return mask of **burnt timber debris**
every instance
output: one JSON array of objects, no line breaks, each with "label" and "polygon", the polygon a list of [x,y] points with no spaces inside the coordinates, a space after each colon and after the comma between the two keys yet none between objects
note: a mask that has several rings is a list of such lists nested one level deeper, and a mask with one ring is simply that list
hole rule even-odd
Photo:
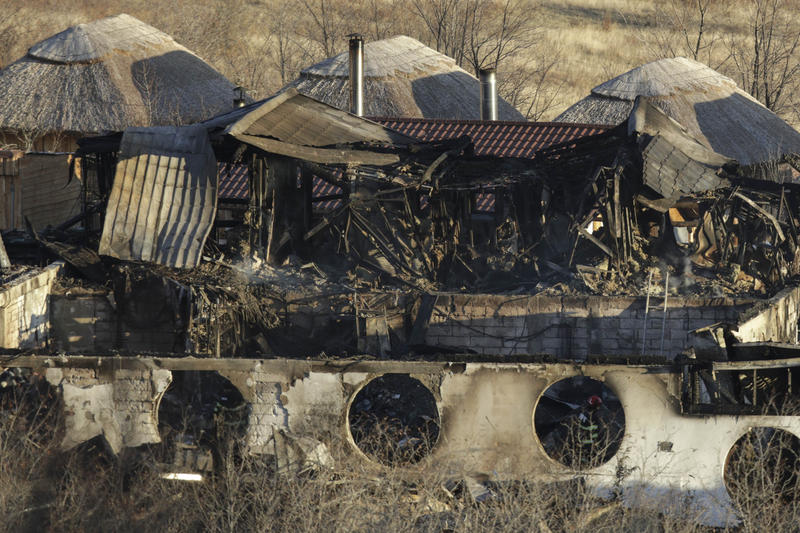
[{"label": "burnt timber debris", "polygon": [[[106,185],[86,192],[86,212],[108,202],[100,245],[100,254],[161,264],[117,263],[109,269],[166,276],[192,294],[190,303],[175,312],[187,326],[184,351],[220,355],[266,354],[283,356],[368,353],[389,357],[451,352],[446,342],[426,345],[426,328],[443,313],[434,303],[444,294],[514,294],[559,297],[573,296],[646,297],[640,338],[617,348],[629,354],[666,356],[664,338],[669,297],[723,298],[740,308],[791,287],[800,269],[797,232],[800,189],[792,180],[792,159],[745,167],[708,149],[645,99],[638,100],[627,122],[605,132],[543,148],[531,160],[474,155],[469,136],[425,144],[291,91],[190,127],[137,129],[82,141],[78,154],[83,173]],[[229,168],[245,167],[235,178],[246,181],[247,199],[234,203],[216,198],[216,191],[232,187],[219,182],[212,157]],[[736,336],[725,323],[696,333],[717,343],[711,359],[725,358]],[[551,323],[513,338],[524,341],[564,324]],[[668,358],[702,349],[688,344],[677,350],[667,342]],[[794,341],[787,333],[757,340]],[[658,350],[648,345],[648,335],[661,338]],[[323,327],[313,321],[322,313],[330,318]],[[75,255],[56,254],[75,267]]]},{"label": "burnt timber debris", "polygon": [[[81,214],[58,226],[4,234],[11,259],[58,264],[59,278],[34,283],[22,273],[9,271],[5,293],[24,285],[45,295],[48,332],[37,323],[17,331],[4,367],[32,369],[61,390],[72,420],[65,447],[102,435],[113,450],[159,442],[159,405],[174,438],[166,450],[182,468],[213,470],[215,441],[229,422],[250,452],[275,455],[279,470],[317,468],[333,460],[324,444],[347,428],[346,440],[368,460],[422,468],[430,461],[466,453],[460,460],[501,476],[569,477],[575,469],[554,467],[541,443],[553,448],[563,423],[585,408],[586,389],[544,396],[548,386],[569,377],[589,377],[612,388],[606,403],[626,412],[610,416],[625,434],[593,469],[600,486],[613,486],[622,454],[685,454],[696,447],[691,434],[719,437],[708,451],[689,462],[658,460],[672,482],[708,461],[693,490],[706,486],[707,503],[727,498],[720,474],[728,448],[752,426],[773,425],[798,434],[800,422],[794,411],[798,366],[800,188],[794,156],[746,167],[715,152],[641,97],[626,122],[604,132],[545,147],[526,159],[477,156],[469,136],[424,143],[372,121],[350,115],[291,90],[191,126],[134,129],[80,140],[73,169],[81,187]],[[193,431],[178,427],[170,407],[192,386],[169,387],[178,372],[215,372],[241,394],[191,400],[199,419]],[[375,452],[358,446],[386,417],[397,448]],[[557,406],[540,417],[550,429],[537,436],[532,411],[549,402]],[[368,389],[385,375],[394,388]],[[394,397],[420,389],[424,399]],[[482,417],[504,418],[489,429]],[[402,377],[415,380],[414,386],[396,387]],[[531,458],[518,450],[527,444],[536,450]],[[666,422],[649,425],[654,412]]]},{"label": "burnt timber debris", "polygon": [[[694,290],[738,294],[772,294],[797,273],[797,188],[791,178],[791,161],[744,167],[708,149],[643,99],[626,123],[604,133],[540,150],[532,160],[473,156],[470,138],[422,144],[365,120],[330,131],[333,118],[316,119],[317,123],[301,125],[321,104],[289,90],[276,98],[205,122],[217,161],[247,166],[248,204],[228,211],[216,234],[207,244],[209,248],[234,247],[273,267],[298,259],[326,278],[348,276],[353,288],[388,285],[422,291],[502,292],[522,285],[542,290],[564,282],[564,290],[600,294],[643,294],[650,266],[682,273],[677,282],[699,286]],[[216,172],[207,165],[187,174],[209,176],[206,198],[185,196],[202,191],[195,184],[174,184],[166,167],[158,177],[156,169],[174,156],[167,140],[156,147],[135,137],[163,135],[175,139],[191,134],[184,128],[149,128],[82,142],[81,164],[104,185],[89,193],[115,208],[106,212],[100,254],[149,261],[173,267],[196,266],[200,261],[197,243],[206,241],[195,220],[172,220],[188,211],[205,227],[216,204]],[[192,246],[190,261],[157,255],[142,246],[176,249]],[[274,132],[276,116],[285,117],[286,136]],[[226,229],[239,221],[246,234]],[[323,136],[304,131],[327,127]],[[119,200],[142,203],[120,207]],[[86,211],[94,211],[95,202],[87,202]]]}]

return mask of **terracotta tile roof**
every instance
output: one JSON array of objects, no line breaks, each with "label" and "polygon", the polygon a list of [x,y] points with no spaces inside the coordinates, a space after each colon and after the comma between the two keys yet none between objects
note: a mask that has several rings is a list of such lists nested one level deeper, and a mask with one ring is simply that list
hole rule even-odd
[{"label": "terracotta tile roof", "polygon": [[[245,201],[249,200],[249,176],[247,164],[218,163],[218,198],[223,201]],[[313,198],[317,199],[326,196],[341,194],[342,189],[315,176],[313,176]],[[340,199],[327,199],[316,202],[315,208],[322,210],[331,210],[342,204]]]},{"label": "terracotta tile roof", "polygon": [[487,192],[478,192],[475,197],[475,212],[484,213],[490,213],[494,212],[495,208],[495,194]]},{"label": "terracotta tile roof", "polygon": [[474,142],[476,155],[488,155],[500,157],[532,158],[535,152],[549,146],[579,138],[602,133],[608,130],[611,126],[568,123],[536,122],[515,122],[411,118],[371,118],[376,122],[422,141],[436,141],[450,139],[465,135],[470,136]]},{"label": "terracotta tile roof", "polygon": [[248,168],[246,164],[218,163],[218,198],[221,200],[249,200]]},{"label": "terracotta tile roof", "polygon": [[[377,118],[373,120],[421,141],[437,141],[468,135],[474,140],[476,155],[490,155],[502,157],[532,158],[535,152],[552,145],[602,133],[608,130],[609,126],[566,123],[518,122],[407,118]],[[219,168],[219,200],[249,200],[247,165],[220,163]],[[314,176],[313,198],[341,194],[341,189]],[[494,210],[494,193],[479,193],[476,198],[476,212],[490,212]],[[325,210],[333,209],[340,205],[341,200],[329,199],[317,203],[315,208]]]},{"label": "terracotta tile roof", "polygon": [[327,211],[335,209],[342,205],[342,199],[330,199],[321,201],[318,199],[326,196],[337,195],[341,195],[343,192],[341,188],[321,179],[316,176],[313,176],[312,196],[314,204],[313,208],[316,210],[322,210]]}]

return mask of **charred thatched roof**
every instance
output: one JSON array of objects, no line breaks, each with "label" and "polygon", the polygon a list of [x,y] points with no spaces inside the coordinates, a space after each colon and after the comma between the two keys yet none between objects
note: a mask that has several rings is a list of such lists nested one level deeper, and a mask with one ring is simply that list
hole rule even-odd
[{"label": "charred thatched roof", "polygon": [[776,115],[748,94],[737,87],[735,82],[701,63],[685,58],[660,59],[633,69],[592,89],[591,94],[573,105],[557,117],[555,121],[616,125],[626,121],[631,112],[637,96],[642,96],[688,130],[690,134],[715,151],[747,165],[779,160],[785,155],[800,153],[800,134]]},{"label": "charred thatched roof", "polygon": [[92,133],[123,130],[127,127],[187,123],[211,117],[232,107],[233,85],[218,72],[189,50],[178,44],[168,35],[126,14],[122,14],[93,22],[72,27],[32,46],[26,55],[0,71],[0,129],[45,132]]},{"label": "charred thatched roof", "polygon": [[[364,53],[364,112],[366,116],[465,119],[480,119],[480,80],[458,66],[452,58],[442,54],[407,36],[396,36],[388,39],[366,43]],[[349,59],[347,51],[302,70],[300,77],[286,87],[296,87],[300,92],[343,110],[349,110]],[[501,99],[498,103],[499,120],[524,120],[523,116],[507,102]]]}]

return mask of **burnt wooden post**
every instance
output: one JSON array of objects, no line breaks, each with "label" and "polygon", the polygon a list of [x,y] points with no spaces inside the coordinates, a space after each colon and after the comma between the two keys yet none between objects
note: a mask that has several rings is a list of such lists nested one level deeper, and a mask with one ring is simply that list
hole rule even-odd
[{"label": "burnt wooden post", "polygon": [[293,160],[278,156],[272,156],[269,161],[267,177],[272,192],[271,199],[271,218],[265,255],[267,262],[273,264],[278,261],[277,253],[298,231],[302,236],[302,222],[303,212],[297,204],[297,181],[296,166]]},{"label": "burnt wooden post", "polygon": [[299,166],[301,177],[300,175],[303,199],[303,234],[312,228],[313,220],[313,188],[314,184],[313,175],[305,165]]},{"label": "burnt wooden post", "polygon": [[253,153],[248,164],[248,175],[250,196],[249,201],[249,228],[248,237],[250,249],[258,249],[258,233],[260,229],[260,195],[261,191],[260,176],[258,172],[257,155]]},{"label": "burnt wooden post", "polygon": [[505,222],[506,216],[505,198],[508,193],[508,188],[496,188],[490,190],[494,197],[493,229],[491,237],[494,250],[499,250],[498,235],[498,228]]}]

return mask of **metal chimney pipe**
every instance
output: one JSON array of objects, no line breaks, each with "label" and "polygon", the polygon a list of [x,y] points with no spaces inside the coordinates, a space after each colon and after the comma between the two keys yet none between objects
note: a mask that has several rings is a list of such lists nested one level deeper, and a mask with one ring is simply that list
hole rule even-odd
[{"label": "metal chimney pipe", "polygon": [[351,34],[349,42],[349,68],[350,90],[350,112],[355,115],[359,116],[363,116],[363,76],[364,58],[363,49],[364,45],[362,36],[359,34]]},{"label": "metal chimney pipe", "polygon": [[480,77],[480,97],[481,103],[480,116],[481,120],[492,121],[498,120],[497,106],[496,69],[481,69],[479,73]]}]

